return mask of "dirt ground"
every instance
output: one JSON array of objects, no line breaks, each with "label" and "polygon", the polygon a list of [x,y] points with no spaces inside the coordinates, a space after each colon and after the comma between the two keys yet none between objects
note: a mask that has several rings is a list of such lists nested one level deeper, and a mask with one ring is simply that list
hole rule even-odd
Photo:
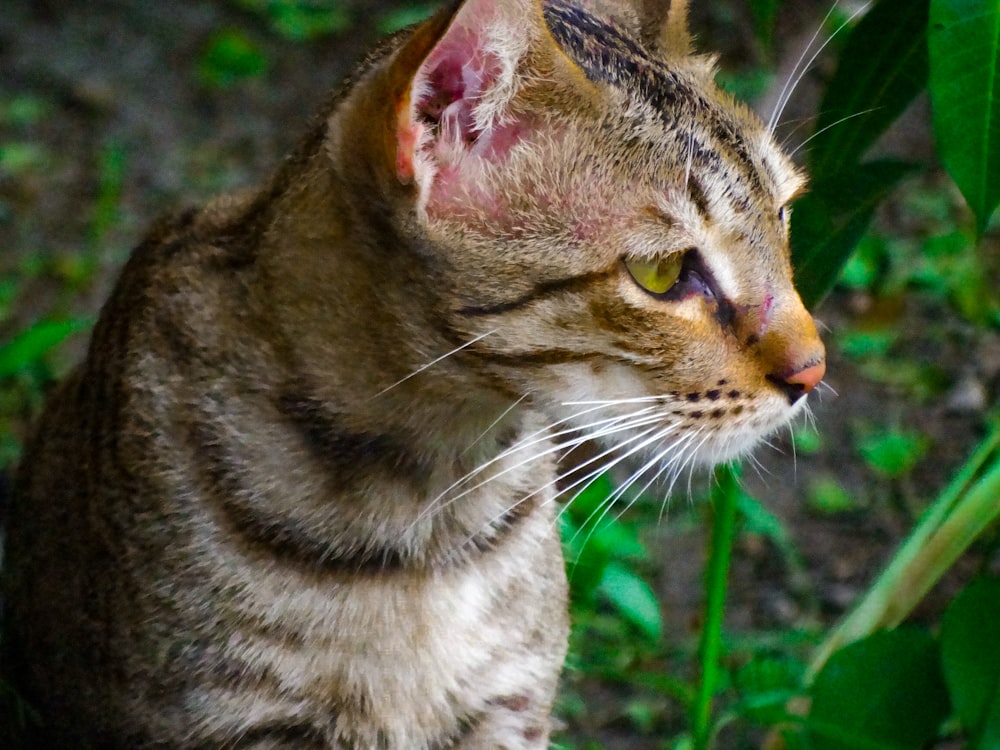
[{"label": "dirt ground", "polygon": [[[0,17],[0,103],[26,95],[42,103],[46,113],[25,126],[0,119],[0,143],[29,142],[38,146],[39,168],[0,176],[0,278],[18,278],[22,288],[8,320],[0,323],[0,343],[42,313],[94,314],[127,253],[150,220],[161,213],[258,180],[288,152],[323,96],[342,79],[377,34],[377,20],[402,3],[346,1],[355,22],[347,33],[307,44],[280,39],[261,16],[240,9],[239,2],[189,2],[5,0]],[[944,483],[980,436],[989,404],[995,403],[1000,383],[1000,338],[996,331],[966,323],[942,301],[917,294],[899,300],[889,312],[863,294],[837,292],[816,312],[832,333],[888,315],[901,332],[896,351],[909,360],[932,363],[941,380],[937,392],[920,401],[898,385],[871,381],[831,334],[827,387],[810,398],[823,450],[794,458],[787,436],[760,453],[761,472],[747,471],[747,487],[782,519],[803,559],[806,577],[792,576],[775,546],[762,537],[746,536],[737,551],[727,619],[733,631],[777,631],[808,621],[832,622],[856,599],[912,523],[913,517]],[[704,533],[696,524],[671,522],[674,509],[650,540],[659,558],[658,584],[669,638],[690,644],[698,625]],[[930,448],[924,460],[903,480],[879,479],[861,461],[854,440],[859,424],[905,427],[928,437]],[[224,89],[200,84],[196,67],[213,33],[236,28],[259,46],[268,64],[264,74]],[[695,24],[705,45],[724,49],[724,64],[740,65],[755,54],[740,2],[696,11]],[[598,738],[605,748],[660,747],[655,741],[636,739],[625,726],[613,687],[579,685],[596,707],[570,734]],[[826,2],[799,3],[779,27],[779,59],[791,58],[804,34],[817,27]],[[805,487],[816,477],[835,477],[855,501],[849,511],[826,514],[803,502]],[[910,128],[894,135],[895,147],[928,158],[926,104],[911,115]],[[970,555],[930,597],[921,615],[930,617],[982,559]],[[99,222],[100,201],[111,192],[117,200],[115,222]],[[890,207],[878,219],[893,225],[917,220]],[[82,281],[72,279],[82,256],[97,269]],[[110,190],[114,154],[121,157],[120,189]],[[805,112],[811,106],[808,80],[795,104]],[[66,363],[78,356],[84,341],[75,341],[65,351]],[[681,517],[686,499],[671,501]]]}]

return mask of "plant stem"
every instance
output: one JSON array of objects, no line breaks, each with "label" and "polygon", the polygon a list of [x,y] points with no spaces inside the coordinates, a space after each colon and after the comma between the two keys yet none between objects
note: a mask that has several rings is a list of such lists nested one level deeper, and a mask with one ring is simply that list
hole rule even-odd
[{"label": "plant stem", "polygon": [[920,600],[986,527],[1000,516],[1000,457],[996,453],[1000,445],[1000,423],[994,421],[989,433],[949,485],[924,515],[921,521],[862,600],[816,651],[806,676],[807,682],[811,682],[833,652],[882,628],[896,626],[908,615]]},{"label": "plant stem", "polygon": [[706,596],[705,619],[700,646],[701,680],[692,714],[693,737],[695,750],[709,750],[712,733],[712,699],[719,681],[722,627],[728,576],[735,533],[739,487],[737,470],[730,466],[723,466],[716,470],[717,485],[712,498],[714,508],[709,563],[705,583]]}]

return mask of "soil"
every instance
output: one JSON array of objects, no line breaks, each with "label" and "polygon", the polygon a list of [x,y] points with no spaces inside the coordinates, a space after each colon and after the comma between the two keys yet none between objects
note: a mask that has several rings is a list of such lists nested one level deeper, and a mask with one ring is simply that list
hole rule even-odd
[{"label": "soil", "polygon": [[[50,0],[5,0],[0,22],[0,113],[17,97],[30,96],[45,106],[45,115],[23,125],[0,116],[0,144],[31,143],[38,147],[39,168],[11,173],[0,170],[0,278],[16,278],[22,290],[0,327],[0,342],[44,313],[94,316],[116,272],[145,227],[156,215],[259,180],[289,151],[316,107],[378,36],[377,20],[403,3],[344,1],[354,22],[348,32],[306,43],[282,39],[262,16],[240,8],[253,4],[234,1],[167,3],[120,0],[69,3]],[[778,548],[764,536],[743,535],[734,563],[726,626],[735,632],[770,632],[831,623],[861,594],[928,500],[941,488],[981,435],[988,405],[995,402],[1000,382],[1000,337],[995,330],[966,323],[946,301],[920,292],[895,299],[887,310],[884,301],[841,290],[825,302],[816,315],[830,331],[887,323],[899,333],[893,354],[902,360],[932,363],[938,382],[931,395],[918,400],[909,388],[873,379],[858,361],[845,356],[831,335],[827,386],[812,398],[814,419],[824,447],[819,452],[794,456],[789,439],[781,437],[759,455],[760,473],[747,470],[747,488],[781,519],[803,561],[803,571],[793,574]],[[688,649],[698,633],[705,526],[673,519],[689,518],[683,494],[671,500],[667,518],[648,539],[658,559],[656,578],[669,640]],[[639,736],[625,720],[626,689],[568,675],[567,680],[594,707],[568,727],[567,736],[594,740],[609,748],[662,747],[662,741]],[[865,425],[902,427],[926,436],[930,448],[923,461],[903,479],[880,478],[860,458],[855,439]],[[235,28],[257,45],[269,65],[262,75],[221,88],[200,83],[197,65],[214,33]],[[694,20],[703,47],[723,50],[723,66],[739,68],[760,57],[739,2],[698,9]],[[818,27],[826,2],[796,3],[779,27],[778,60],[794,60],[801,40]],[[917,106],[886,146],[930,158],[926,105]],[[834,477],[852,498],[850,510],[823,513],[802,500],[811,479]],[[916,615],[932,619],[956,588],[983,564],[983,554],[972,554],[959,563]],[[920,220],[892,205],[878,219],[895,230]],[[813,106],[809,76],[786,118],[793,121]],[[76,340],[61,353],[64,366],[79,356],[84,341]],[[941,175],[930,174],[923,189],[949,190]],[[720,747],[746,747],[753,737],[732,735]],[[101,207],[112,196],[115,221],[104,221]],[[124,157],[120,181],[113,174],[116,154]],[[81,262],[91,271],[78,278]],[[23,435],[26,419],[14,425]]]}]

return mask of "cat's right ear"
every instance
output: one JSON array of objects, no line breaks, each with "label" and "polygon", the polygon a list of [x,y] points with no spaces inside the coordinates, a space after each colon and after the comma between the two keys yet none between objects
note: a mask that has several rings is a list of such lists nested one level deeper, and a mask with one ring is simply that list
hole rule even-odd
[{"label": "cat's right ear", "polygon": [[[408,85],[400,93],[396,107],[395,152],[396,177],[404,184],[415,182],[422,194],[428,191],[436,173],[470,156],[487,159],[510,146],[512,135],[508,106],[518,87],[517,68],[534,40],[544,30],[544,21],[537,0],[467,0],[419,29],[400,54],[412,57],[412,49],[426,52],[415,68],[411,67]],[[426,34],[438,34],[435,44],[428,50]]]},{"label": "cat's right ear", "polygon": [[668,57],[684,57],[692,54],[694,45],[688,25],[688,0],[643,0],[640,6],[643,18],[644,39],[653,47]]}]

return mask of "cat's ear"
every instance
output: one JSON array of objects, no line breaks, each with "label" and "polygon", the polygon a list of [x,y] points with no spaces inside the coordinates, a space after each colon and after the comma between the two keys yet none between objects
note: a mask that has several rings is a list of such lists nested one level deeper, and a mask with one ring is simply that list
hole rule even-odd
[{"label": "cat's ear", "polygon": [[693,45],[688,26],[688,0],[672,0],[669,9],[660,42],[662,48],[675,54],[690,55],[693,51]]},{"label": "cat's ear", "polygon": [[688,0],[669,0],[669,7],[664,15],[665,0],[643,0],[642,5],[644,18],[645,38],[650,38],[662,54],[668,57],[679,57],[691,55],[693,51],[693,42],[688,25]]},{"label": "cat's ear", "polygon": [[405,183],[415,181],[424,188],[442,162],[453,161],[470,152],[485,159],[511,145],[512,131],[508,106],[518,87],[518,66],[544,28],[544,21],[537,0],[467,0],[451,12],[449,21],[413,73],[397,104],[396,151],[396,170],[398,179]]}]

